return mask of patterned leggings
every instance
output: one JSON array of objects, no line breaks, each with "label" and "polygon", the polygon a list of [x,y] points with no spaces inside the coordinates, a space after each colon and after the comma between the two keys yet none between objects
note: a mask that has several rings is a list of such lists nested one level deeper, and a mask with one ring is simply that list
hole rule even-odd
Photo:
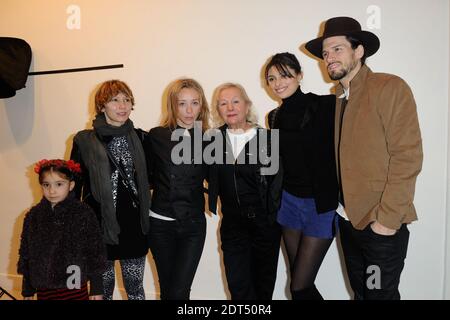
[{"label": "patterned leggings", "polygon": [[[145,300],[145,295],[143,286],[143,282],[145,263],[146,256],[140,258],[120,260],[123,281],[128,298],[128,300]],[[108,259],[106,271],[103,274],[104,296],[104,300],[112,300],[115,284],[115,270],[114,265],[115,261]]]}]

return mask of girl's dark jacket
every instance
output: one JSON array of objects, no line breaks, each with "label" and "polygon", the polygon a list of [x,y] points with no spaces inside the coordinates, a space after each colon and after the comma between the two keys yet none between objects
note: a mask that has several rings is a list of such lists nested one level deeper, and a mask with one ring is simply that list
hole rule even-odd
[{"label": "girl's dark jacket", "polygon": [[68,270],[69,266],[79,266],[81,285],[90,280],[90,295],[103,295],[102,275],[106,266],[105,248],[103,244],[101,231],[95,214],[89,206],[76,199],[72,191],[67,198],[58,204],[52,209],[50,202],[44,198],[25,215],[19,253],[18,273],[23,275],[22,295],[26,297],[33,296],[37,289],[52,289],[67,288],[67,281],[70,276],[75,275],[74,271]]}]

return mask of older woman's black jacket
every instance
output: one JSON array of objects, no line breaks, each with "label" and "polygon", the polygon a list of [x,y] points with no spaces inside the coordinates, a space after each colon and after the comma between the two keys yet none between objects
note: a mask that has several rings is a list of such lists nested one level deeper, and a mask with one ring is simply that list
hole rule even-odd
[{"label": "older woman's black jacket", "polygon": [[[274,222],[281,200],[281,191],[283,171],[281,161],[279,165],[277,172],[272,174],[267,175],[261,174],[261,169],[265,167],[269,167],[272,163],[264,163],[258,155],[258,159],[257,163],[250,164],[247,157],[245,164],[226,164],[227,153],[230,153],[226,149],[226,143],[229,143],[226,132],[227,126],[224,125],[218,129],[225,143],[223,144],[222,161],[223,164],[215,163],[209,166],[208,182],[209,210],[215,213],[217,208],[217,200],[220,195],[223,212],[225,208],[236,208],[236,200],[238,207],[249,206],[247,205],[263,208],[267,214],[270,221]],[[236,199],[240,197],[235,194],[228,194],[235,192],[236,187],[230,189],[230,184],[239,185],[239,175],[246,175],[246,179],[254,179],[253,182],[247,183],[247,187],[252,185],[256,188],[253,193],[259,196],[253,199]],[[271,139],[270,131],[262,128],[257,128],[258,132],[252,140],[256,139],[259,151],[270,156],[278,157],[278,154],[272,156]],[[248,149],[249,141],[243,151],[249,154]],[[264,138],[267,139],[263,145],[260,140]],[[260,150],[260,148],[267,148],[267,150]],[[264,135],[260,134],[264,131]],[[274,143],[279,143],[275,140]]]}]

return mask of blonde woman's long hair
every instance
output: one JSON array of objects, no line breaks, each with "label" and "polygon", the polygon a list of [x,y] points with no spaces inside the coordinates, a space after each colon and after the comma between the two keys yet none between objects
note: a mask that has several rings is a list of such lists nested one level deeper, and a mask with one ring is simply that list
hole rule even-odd
[{"label": "blonde woman's long hair", "polygon": [[249,111],[247,115],[246,120],[252,124],[257,124],[257,118],[253,111],[253,105],[245,90],[241,84],[228,82],[217,87],[214,91],[212,105],[212,112],[213,122],[215,127],[219,127],[223,125],[225,121],[221,117],[218,110],[219,104],[219,97],[222,91],[226,89],[233,88],[238,89],[242,97],[246,103],[248,107]]},{"label": "blonde woman's long hair", "polygon": [[163,119],[161,124],[163,127],[167,127],[174,130],[177,126],[177,114],[178,96],[182,89],[192,89],[196,91],[199,95],[200,103],[200,112],[197,121],[202,121],[202,130],[204,131],[209,128],[209,120],[210,116],[208,103],[205,97],[203,89],[199,83],[196,80],[187,78],[185,78],[176,80],[170,84],[168,91],[167,98],[166,112]]}]

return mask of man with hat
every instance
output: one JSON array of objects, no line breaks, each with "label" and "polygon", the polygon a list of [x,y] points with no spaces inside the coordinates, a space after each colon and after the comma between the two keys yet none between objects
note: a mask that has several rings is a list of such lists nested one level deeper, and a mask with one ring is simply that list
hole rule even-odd
[{"label": "man with hat", "polygon": [[372,72],[364,60],[378,51],[380,44],[378,37],[373,33],[361,30],[361,26],[355,19],[347,17],[335,17],[326,21],[323,36],[308,42],[305,46],[310,53],[323,60],[331,79],[340,81],[336,88],[335,149],[340,191],[339,226],[342,246],[348,275],[355,299],[401,299],[398,287],[406,255],[409,236],[407,224],[417,219],[413,202],[416,179],[421,170],[423,157],[421,137],[414,97],[407,83],[395,75]]}]

